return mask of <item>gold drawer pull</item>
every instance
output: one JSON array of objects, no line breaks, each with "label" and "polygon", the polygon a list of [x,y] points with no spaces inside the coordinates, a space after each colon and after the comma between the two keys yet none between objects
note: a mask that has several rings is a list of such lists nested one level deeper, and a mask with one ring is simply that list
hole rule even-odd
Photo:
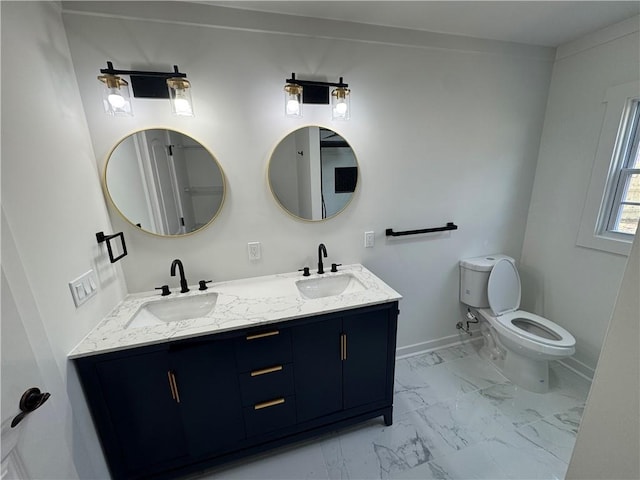
[{"label": "gold drawer pull", "polygon": [[250,374],[252,378],[253,377],[271,373],[283,370],[283,366],[282,365],[278,365],[278,366],[271,367],[259,370],[252,371]]},{"label": "gold drawer pull", "polygon": [[246,336],[246,340],[253,340],[271,336],[278,335],[280,331],[276,330],[275,331],[271,331],[252,335],[248,335]]},{"label": "gold drawer pull", "polygon": [[340,343],[341,341],[340,350],[340,358],[342,361],[347,360],[347,336],[344,332],[340,337]]},{"label": "gold drawer pull", "polygon": [[254,405],[254,410],[258,410],[274,406],[285,403],[285,398],[280,398],[261,403]]}]

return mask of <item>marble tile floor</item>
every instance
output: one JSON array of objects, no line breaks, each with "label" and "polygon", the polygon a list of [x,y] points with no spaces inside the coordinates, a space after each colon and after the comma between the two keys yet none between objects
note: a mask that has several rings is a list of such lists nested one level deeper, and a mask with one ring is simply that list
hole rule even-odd
[{"label": "marble tile floor", "polygon": [[480,357],[472,344],[464,344],[397,360],[396,369],[393,426],[386,427],[380,418],[308,441],[226,465],[195,478],[199,480],[238,479],[363,479],[562,479],[565,475],[590,385],[588,381],[555,362],[551,363],[550,390],[547,394],[531,393],[514,385],[498,372],[491,363]]}]

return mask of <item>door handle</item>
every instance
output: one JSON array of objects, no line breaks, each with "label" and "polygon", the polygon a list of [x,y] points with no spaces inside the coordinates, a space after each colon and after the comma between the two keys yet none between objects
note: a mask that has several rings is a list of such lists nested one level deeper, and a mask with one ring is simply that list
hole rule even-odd
[{"label": "door handle", "polygon": [[17,426],[27,414],[35,410],[48,400],[50,393],[46,392],[42,393],[39,388],[32,387],[26,390],[23,394],[19,402],[19,407],[21,411],[11,422],[11,429]]}]

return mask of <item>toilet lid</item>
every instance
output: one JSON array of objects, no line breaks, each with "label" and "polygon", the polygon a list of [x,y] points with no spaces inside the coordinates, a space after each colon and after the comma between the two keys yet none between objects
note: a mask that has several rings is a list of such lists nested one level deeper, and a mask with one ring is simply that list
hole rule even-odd
[{"label": "toilet lid", "polygon": [[507,258],[503,258],[496,262],[489,276],[487,291],[488,296],[489,306],[496,316],[515,311],[519,308],[521,296],[521,287],[519,275],[514,263]]}]

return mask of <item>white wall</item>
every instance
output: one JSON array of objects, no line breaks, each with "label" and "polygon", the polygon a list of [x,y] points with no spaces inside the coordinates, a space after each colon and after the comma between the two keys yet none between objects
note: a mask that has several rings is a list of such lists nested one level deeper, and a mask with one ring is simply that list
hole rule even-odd
[{"label": "white wall", "polygon": [[640,74],[640,39],[637,18],[608,28],[561,47],[554,65],[536,175],[528,218],[520,268],[523,279],[523,304],[532,310],[551,319],[571,332],[577,343],[574,366],[589,375],[595,367],[621,280],[626,260],[625,256],[575,246],[605,111],[603,100],[607,88],[637,80]]},{"label": "white wall", "polygon": [[[96,244],[95,233],[102,230],[109,232],[111,227],[100,186],[97,168],[60,14],[60,5],[52,2],[2,2],[2,197],[3,225],[2,262],[11,293],[41,369],[52,400],[62,407],[55,410],[55,428],[43,431],[55,452],[72,451],[78,475],[82,478],[105,478],[106,471],[77,380],[66,359],[67,352],[124,296],[126,288],[122,274],[108,263],[104,249]],[[67,282],[92,268],[97,272],[99,293],[79,309],[75,309]],[[64,469],[67,458],[49,464],[50,478],[69,478],[70,471]],[[2,338],[13,336],[12,325],[2,322]],[[33,338],[34,331],[43,331],[42,338]]]},{"label": "white wall", "polygon": [[[100,169],[113,144],[136,129],[162,126],[181,130],[198,140],[215,154],[227,176],[229,192],[221,215],[206,230],[182,239],[155,238],[137,231],[115,217],[114,227],[125,231],[130,253],[122,264],[130,291],[143,291],[171,281],[168,270],[174,257],[183,259],[188,280],[211,279],[222,280],[288,271],[317,264],[317,244],[326,243],[330,263],[362,262],[402,294],[398,345],[425,347],[457,339],[458,301],[458,259],[497,251],[520,257],[554,50],[496,42],[370,26],[358,26],[335,21],[290,20],[279,15],[237,11],[204,5],[157,2],[152,10],[133,2],[68,2],[63,15],[91,136]],[[333,128],[351,144],[359,161],[360,179],[355,198],[342,214],[326,222],[301,222],[284,213],[273,199],[265,180],[269,155],[281,139],[295,129],[313,123]],[[102,113],[95,77],[110,59],[116,68],[168,69],[176,63],[192,82],[196,118],[172,118],[168,102],[134,99],[134,118],[113,118]],[[303,120],[283,117],[282,88],[292,72],[333,81],[342,75],[352,89],[352,117],[348,123],[331,123],[329,106],[306,106]],[[442,226],[452,220],[461,227],[453,233],[387,240],[384,235],[386,227],[399,230]],[[248,261],[246,242],[261,241],[263,260]],[[376,231],[375,249],[363,248],[363,231]],[[158,21],[117,18],[120,12],[130,17],[154,16]],[[93,16],[93,11],[104,11],[109,16]]]},{"label": "white wall", "polygon": [[636,479],[640,478],[640,378],[640,286],[640,237],[636,236],[628,261],[620,290],[598,363],[596,372],[576,441],[575,447],[566,478],[575,480],[598,479]]}]

